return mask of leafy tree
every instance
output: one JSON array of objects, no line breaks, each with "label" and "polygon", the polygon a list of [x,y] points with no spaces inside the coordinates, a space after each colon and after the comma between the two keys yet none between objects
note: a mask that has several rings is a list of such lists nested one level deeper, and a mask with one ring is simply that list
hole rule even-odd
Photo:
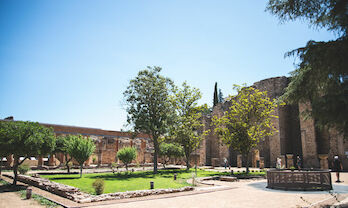
[{"label": "leafy tree", "polygon": [[297,20],[309,20],[309,25],[314,27],[325,28],[338,34],[339,37],[335,40],[324,42],[309,41],[305,47],[294,50],[286,54],[288,56],[298,56],[300,61],[296,70],[291,73],[291,81],[282,99],[290,103],[307,102],[311,103],[312,108],[307,110],[305,114],[312,116],[318,126],[334,127],[343,133],[346,138],[348,134],[348,99],[348,38],[347,34],[348,28],[348,15],[347,11],[348,5],[348,0],[324,0],[308,1],[278,0],[270,0],[266,9],[277,17],[283,22]]},{"label": "leafy tree", "polygon": [[125,166],[127,171],[128,171],[128,164],[130,164],[135,158],[136,160],[137,152],[136,148],[130,147],[126,147],[121,149],[117,152],[117,158],[123,162]]},{"label": "leafy tree", "polygon": [[219,118],[214,115],[213,122],[215,133],[221,137],[223,142],[228,146],[232,146],[236,150],[240,152],[246,159],[247,169],[247,173],[249,173],[249,155],[252,148],[256,147],[260,140],[264,137],[272,135],[275,129],[272,125],[271,119],[276,116],[272,115],[277,105],[275,100],[271,101],[266,92],[259,91],[259,90],[252,87],[242,87],[235,85],[238,95],[229,97],[229,102],[231,102],[231,106],[229,110],[225,111],[223,116]]},{"label": "leafy tree", "polygon": [[71,145],[72,138],[75,137],[71,135],[67,135],[65,136],[61,136],[57,137],[56,141],[56,145],[55,152],[64,154],[65,160],[65,165],[67,169],[67,172],[70,173],[70,165],[69,165],[72,159],[72,157],[68,155],[71,154],[72,150]]},{"label": "leafy tree", "polygon": [[80,167],[80,177],[82,177],[82,175],[83,163],[92,155],[96,148],[94,143],[93,140],[89,139],[90,138],[85,138],[81,135],[75,136],[76,135],[72,135],[71,138],[71,142],[68,153],[72,157],[79,163]]},{"label": "leafy tree", "polygon": [[183,156],[184,156],[183,149],[181,146],[173,143],[161,143],[159,147],[160,151],[159,150],[159,155],[162,157],[163,161],[163,166],[165,169],[165,166],[169,161],[172,158],[179,158]]},{"label": "leafy tree", "polygon": [[215,82],[214,91],[213,106],[215,106],[219,103],[218,94],[217,86],[217,82]]},{"label": "leafy tree", "polygon": [[129,124],[131,124],[135,132],[143,132],[151,135],[154,145],[154,173],[157,173],[157,160],[159,148],[159,144],[158,140],[160,136],[165,134],[172,122],[173,112],[169,100],[169,96],[173,88],[173,83],[169,78],[163,77],[160,73],[162,69],[156,66],[154,67],[147,67],[147,69],[140,71],[135,79],[131,80],[127,89],[124,93],[126,100],[127,120]]},{"label": "leafy tree", "polygon": [[198,106],[197,102],[201,97],[200,91],[196,88],[192,88],[184,82],[181,89],[176,90],[176,92],[172,99],[173,106],[174,106],[176,111],[175,124],[171,128],[170,132],[170,136],[175,142],[179,144],[183,147],[185,156],[187,169],[191,168],[190,167],[190,158],[192,153],[198,148],[201,141],[204,137],[210,131],[203,131],[202,114],[206,111],[205,106]]},{"label": "leafy tree", "polygon": [[[31,122],[13,121],[0,121],[0,149],[6,149],[7,153],[13,154],[14,160],[13,168],[14,176],[13,184],[16,185],[17,181],[18,170],[18,166],[22,164],[25,160],[31,156],[41,155],[45,155],[50,153],[54,150],[55,146],[55,136],[52,130],[43,126],[38,123]],[[20,157],[25,157],[21,162]]]}]

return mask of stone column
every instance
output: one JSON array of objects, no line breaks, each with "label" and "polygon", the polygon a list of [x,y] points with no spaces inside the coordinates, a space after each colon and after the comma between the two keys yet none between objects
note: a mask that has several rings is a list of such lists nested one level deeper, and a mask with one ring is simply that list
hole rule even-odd
[{"label": "stone column", "polygon": [[294,167],[293,154],[286,154],[287,161],[286,168],[288,168],[288,169],[292,167]]},{"label": "stone column", "polygon": [[263,169],[264,167],[264,157],[260,157],[260,169]]},{"label": "stone column", "polygon": [[49,166],[55,166],[56,165],[55,160],[55,155],[53,154],[51,155],[50,155],[48,163]]},{"label": "stone column", "polygon": [[238,154],[240,155],[237,155],[237,167],[240,168],[242,167],[242,155]]},{"label": "stone column", "polygon": [[258,151],[258,149],[254,149],[252,152],[252,167],[256,168],[257,166],[257,161],[261,160],[260,159],[259,149]]},{"label": "stone column", "polygon": [[13,162],[14,158],[13,160],[13,155],[10,155],[6,157],[7,161],[6,165],[9,167],[12,167],[13,166]]},{"label": "stone column", "polygon": [[320,168],[323,169],[329,169],[328,159],[328,155],[326,154],[319,154],[318,157],[319,155],[320,163]]},{"label": "stone column", "polygon": [[317,148],[316,137],[314,120],[311,118],[304,119],[301,115],[301,113],[307,110],[311,110],[311,106],[309,102],[305,102],[307,103],[299,103],[300,122],[301,134],[302,151],[303,157],[303,167],[308,168],[318,168],[319,166],[318,156],[317,152]]},{"label": "stone column", "polygon": [[38,167],[42,167],[44,163],[43,162],[43,157],[42,156],[38,156]]}]

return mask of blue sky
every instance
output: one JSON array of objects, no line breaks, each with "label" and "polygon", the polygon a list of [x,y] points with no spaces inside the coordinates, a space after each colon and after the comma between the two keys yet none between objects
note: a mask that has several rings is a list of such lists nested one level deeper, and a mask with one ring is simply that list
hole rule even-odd
[{"label": "blue sky", "polygon": [[186,80],[192,86],[199,88],[204,96],[199,103],[212,103],[214,83],[218,81],[218,86],[225,96],[232,93],[232,84],[248,84],[271,77],[280,76],[287,76],[290,71],[294,70],[294,58],[283,59],[285,52],[305,45],[308,40],[329,40],[335,38],[334,34],[318,29],[309,28],[306,21],[280,24],[277,18],[265,11],[267,0],[250,1],[201,1],[176,1],[151,0],[145,1],[128,1],[106,0],[100,1],[80,0],[32,1],[2,0],[0,5],[0,118],[13,115],[16,120],[28,120],[49,123],[91,127],[107,129],[120,130],[126,122],[126,113],[122,105],[123,98],[122,94],[131,79],[135,77],[138,71],[154,65],[163,67],[162,74],[169,77],[178,85]]}]

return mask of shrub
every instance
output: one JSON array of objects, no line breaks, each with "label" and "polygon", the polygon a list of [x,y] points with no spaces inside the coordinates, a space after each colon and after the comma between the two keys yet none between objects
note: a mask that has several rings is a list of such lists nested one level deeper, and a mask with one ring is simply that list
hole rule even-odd
[{"label": "shrub", "polygon": [[26,174],[30,169],[31,168],[27,165],[25,164],[21,164],[23,165],[18,166],[18,170],[20,174]]},{"label": "shrub", "polygon": [[117,153],[117,158],[123,162],[126,167],[127,172],[128,170],[128,164],[132,162],[136,157],[137,156],[137,152],[135,148],[131,147],[127,147],[120,149]]},{"label": "shrub", "polygon": [[104,185],[105,187],[104,182],[104,180],[102,179],[96,179],[93,183],[92,185],[95,190],[96,194],[99,195],[103,193],[104,191]]},{"label": "shrub", "polygon": [[180,145],[172,143],[161,143],[159,146],[159,156],[161,156],[163,160],[163,165],[165,169],[165,165],[169,162],[171,158],[179,158],[183,156],[184,156],[184,152],[182,147]]}]

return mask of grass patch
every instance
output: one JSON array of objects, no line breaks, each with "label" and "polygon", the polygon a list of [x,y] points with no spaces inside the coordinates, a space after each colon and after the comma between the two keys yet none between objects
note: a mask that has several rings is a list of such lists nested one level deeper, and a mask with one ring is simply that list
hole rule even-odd
[{"label": "grass patch", "polygon": [[[14,186],[6,181],[2,179],[0,179],[0,184],[3,184],[8,189],[19,194],[22,199],[25,199],[26,197],[26,187],[22,186]],[[40,204],[47,207],[48,208],[53,208],[60,207],[59,205],[39,195],[32,193],[32,198]]]},{"label": "grass patch", "polygon": [[[33,199],[38,202],[38,203],[47,207],[48,208],[54,208],[59,207],[59,205],[39,195],[33,193],[32,195],[32,199]],[[22,199],[26,198],[26,190],[20,190],[18,193],[19,193]]]},{"label": "grass patch", "polygon": [[234,172],[234,175],[238,175],[249,176],[265,176],[266,174],[266,172],[265,171],[261,171],[259,172],[249,172],[249,174],[246,174],[246,172]]},{"label": "grass patch", "polygon": [[[131,173],[131,172],[125,173],[127,172],[112,174],[114,173],[106,173],[84,174],[81,179],[78,175],[74,174],[68,175],[42,175],[41,177],[47,178],[53,181],[64,184],[79,188],[81,191],[86,192],[91,194],[95,194],[92,184],[97,179],[103,179],[105,183],[104,193],[109,193],[140,190],[145,190],[150,188],[150,181],[154,182],[155,189],[168,188],[179,188],[192,185],[187,183],[187,179],[192,178],[192,174],[194,173],[194,168],[189,171],[183,170],[159,170],[159,173],[155,175],[150,171],[140,171]],[[230,173],[221,173],[212,171],[198,170],[197,173],[197,177],[203,177],[221,175],[227,175]],[[177,180],[175,181],[173,180],[173,176],[176,172],[177,176]]]}]

